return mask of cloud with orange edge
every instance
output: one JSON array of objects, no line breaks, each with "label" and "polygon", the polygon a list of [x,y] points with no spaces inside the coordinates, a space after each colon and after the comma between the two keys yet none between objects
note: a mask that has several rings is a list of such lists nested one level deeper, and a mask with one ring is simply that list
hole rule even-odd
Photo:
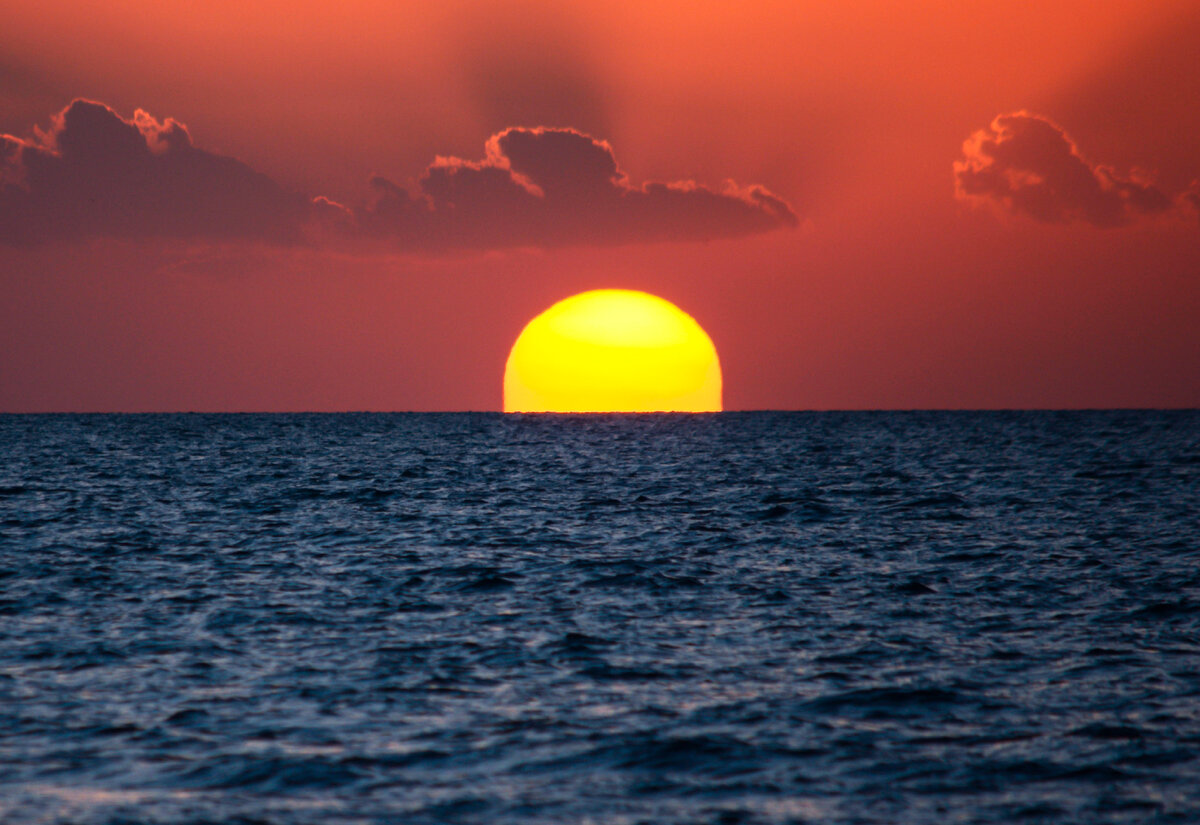
[{"label": "cloud with orange edge", "polygon": [[731,182],[718,191],[690,181],[633,185],[619,168],[611,145],[572,129],[510,128],[487,140],[484,159],[437,158],[418,179],[412,192],[378,175],[371,180],[372,199],[358,207],[292,192],[238,160],[196,148],[185,125],[169,118],[161,123],[141,109],[128,121],[103,103],[77,99],[53,119],[51,128],[28,139],[0,136],[0,243],[27,245],[90,237],[250,240],[282,245],[369,244],[404,251],[435,252],[529,246],[606,245],[668,241],[701,241],[749,235],[798,224],[788,203],[760,186],[739,187]]},{"label": "cloud with orange edge", "polygon": [[348,210],[349,226],[364,228],[371,236],[396,239],[401,246],[438,249],[525,246],[605,245],[665,241],[691,241],[743,236],[796,225],[797,217],[785,201],[759,186],[740,188],[730,181],[720,192],[692,182],[632,184],[619,168],[611,145],[573,129],[509,128],[488,140],[482,161],[440,157],[424,171],[413,194],[385,178],[373,178],[377,199],[361,210]]},{"label": "cloud with orange edge", "polygon": [[963,157],[953,164],[957,197],[968,201],[989,203],[1011,213],[1023,215],[1045,223],[1086,223],[1098,228],[1124,227],[1147,218],[1178,212],[1193,195],[1187,192],[1172,198],[1140,171],[1123,176],[1108,166],[1095,164],[1086,159],[1065,130],[1050,119],[1024,111],[997,116],[988,128],[976,132],[963,144]]},{"label": "cloud with orange edge", "polygon": [[49,130],[38,130],[29,141],[5,135],[0,178],[0,243],[32,244],[84,237],[249,239],[292,244],[300,239],[299,229],[308,211],[307,199],[289,191],[239,161],[194,147],[188,129],[171,118],[161,123],[142,110],[126,121],[103,103],[77,99],[55,117]]}]

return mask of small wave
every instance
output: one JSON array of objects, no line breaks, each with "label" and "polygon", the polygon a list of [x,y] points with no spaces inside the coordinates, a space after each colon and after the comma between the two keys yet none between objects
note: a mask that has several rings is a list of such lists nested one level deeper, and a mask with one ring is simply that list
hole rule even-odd
[{"label": "small wave", "polygon": [[960,704],[967,700],[955,690],[933,687],[879,687],[873,688],[847,690],[813,699],[801,705],[806,709],[820,713],[840,712],[857,710],[869,713],[879,711],[890,713],[900,711],[922,714],[933,708]]},{"label": "small wave", "polygon": [[1134,740],[1143,738],[1144,734],[1142,730],[1133,726],[1117,724],[1093,723],[1071,730],[1068,735],[1104,741],[1125,740]]},{"label": "small wave", "polygon": [[1160,620],[1168,620],[1195,615],[1200,612],[1200,601],[1196,601],[1185,598],[1169,601],[1155,601],[1149,604],[1136,608],[1129,614],[1133,617]]},{"label": "small wave", "polygon": [[182,772],[176,779],[177,786],[195,790],[228,790],[251,791],[263,793],[342,788],[362,781],[370,776],[362,765],[341,758],[249,755],[228,755],[209,759]]},{"label": "small wave", "polygon": [[516,580],[511,576],[497,573],[481,576],[459,585],[456,589],[461,592],[492,592],[510,589],[516,584]]},{"label": "small wave", "polygon": [[917,596],[924,595],[936,594],[938,591],[917,579],[913,578],[902,583],[893,585],[892,589],[896,592],[905,595]]},{"label": "small wave", "polygon": [[658,736],[651,734],[632,738],[628,741],[599,748],[584,756],[582,760],[606,763],[624,771],[679,773],[715,777],[737,776],[760,769],[770,759],[771,751],[727,735]]},{"label": "small wave", "polygon": [[552,655],[570,658],[578,657],[585,658],[594,657],[604,650],[613,646],[615,642],[609,639],[576,632],[569,632],[561,637],[543,645],[541,650]]}]

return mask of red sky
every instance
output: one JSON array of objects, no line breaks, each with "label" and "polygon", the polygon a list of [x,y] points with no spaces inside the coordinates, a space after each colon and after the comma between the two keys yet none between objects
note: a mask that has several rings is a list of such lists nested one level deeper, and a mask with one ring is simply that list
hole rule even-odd
[{"label": "red sky", "polygon": [[[0,410],[499,410],[504,359],[525,322],[555,301],[588,288],[625,287],[659,293],[691,313],[713,337],[724,367],[726,409],[1200,406],[1200,183],[1200,12],[1193,2],[760,2],[514,2],[184,3],[129,2],[20,4],[6,10],[0,45],[0,184]],[[644,186],[650,181],[694,183],[698,188]]]}]

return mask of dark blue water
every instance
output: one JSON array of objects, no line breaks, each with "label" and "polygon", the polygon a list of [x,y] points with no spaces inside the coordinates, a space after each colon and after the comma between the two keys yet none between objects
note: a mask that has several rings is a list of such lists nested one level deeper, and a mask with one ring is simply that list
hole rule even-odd
[{"label": "dark blue water", "polygon": [[0,820],[13,823],[222,822],[289,823],[1200,823],[1200,412],[926,413],[537,417],[489,415],[0,416]]}]

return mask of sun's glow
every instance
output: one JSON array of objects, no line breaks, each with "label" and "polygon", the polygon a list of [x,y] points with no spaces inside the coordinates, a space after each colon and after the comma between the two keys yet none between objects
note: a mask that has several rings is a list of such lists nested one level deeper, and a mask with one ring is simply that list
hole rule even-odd
[{"label": "sun's glow", "polygon": [[504,411],[509,412],[652,412],[659,411],[708,412],[722,410],[722,377],[716,349],[708,335],[692,317],[666,300],[641,291],[606,289],[581,293],[554,304],[527,324],[509,353],[504,376]]}]

